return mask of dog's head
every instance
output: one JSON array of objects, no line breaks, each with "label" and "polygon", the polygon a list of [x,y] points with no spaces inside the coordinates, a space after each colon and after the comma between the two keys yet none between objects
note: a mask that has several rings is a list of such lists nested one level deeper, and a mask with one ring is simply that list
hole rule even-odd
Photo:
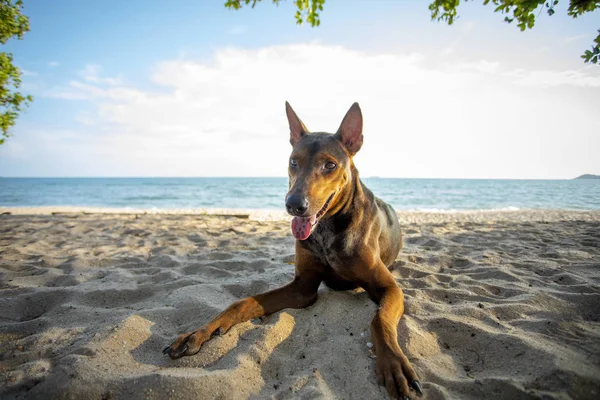
[{"label": "dog's head", "polygon": [[358,103],[354,103],[347,112],[338,130],[335,134],[320,132],[311,134],[290,105],[286,101],[286,112],[290,129],[290,142],[293,148],[289,161],[289,190],[286,197],[286,208],[288,213],[294,217],[292,221],[292,232],[295,238],[299,240],[307,239],[321,218],[336,211],[336,206],[339,202],[339,195],[342,190],[351,180],[354,167],[352,157],[360,150],[363,141],[362,128],[363,123],[362,114]]}]

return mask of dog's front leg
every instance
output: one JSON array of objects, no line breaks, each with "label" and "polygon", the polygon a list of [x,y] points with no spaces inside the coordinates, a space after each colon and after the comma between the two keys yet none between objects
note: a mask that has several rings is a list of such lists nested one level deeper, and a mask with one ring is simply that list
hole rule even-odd
[{"label": "dog's front leg", "polygon": [[202,344],[214,336],[224,334],[235,324],[265,315],[271,314],[286,308],[303,308],[308,306],[316,300],[318,287],[321,281],[321,275],[313,271],[299,272],[297,269],[295,279],[287,285],[277,289],[237,301],[232,304],[203,327],[188,333],[181,334],[172,344],[163,350],[163,354],[168,354],[170,358],[175,359],[185,356],[190,356],[195,354],[199,351]]},{"label": "dog's front leg", "polygon": [[376,314],[371,323],[371,333],[376,349],[377,376],[380,383],[385,386],[391,398],[409,399],[409,387],[422,394],[418,378],[410,362],[398,344],[397,337],[397,325],[404,312],[404,295],[389,270],[382,263],[372,269],[368,283],[365,288],[373,300],[378,303],[379,307]]}]

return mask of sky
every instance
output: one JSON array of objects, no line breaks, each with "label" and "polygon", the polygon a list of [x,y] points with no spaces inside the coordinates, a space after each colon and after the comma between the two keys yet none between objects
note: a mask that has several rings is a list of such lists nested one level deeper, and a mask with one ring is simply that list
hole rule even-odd
[{"label": "sky", "polygon": [[600,25],[600,10],[574,20],[566,15],[567,1],[560,1],[553,16],[541,13],[533,29],[523,32],[480,1],[461,3],[458,20],[451,26],[431,20],[427,2],[386,0],[326,0],[319,28],[295,25],[293,0],[284,1],[277,7],[268,1],[236,11],[225,9],[224,0],[126,1],[25,0],[24,12],[30,19],[31,31],[21,40],[12,40],[0,50],[10,52],[23,73],[22,92],[34,95],[34,101],[12,130],[12,137],[0,146],[0,177],[123,177],[286,176],[290,145],[284,103],[288,100],[310,131],[335,132],[352,102],[359,101],[364,115],[364,145],[354,160],[362,176],[415,178],[568,179],[586,173],[600,174],[600,66],[585,64],[579,56],[590,47]]}]

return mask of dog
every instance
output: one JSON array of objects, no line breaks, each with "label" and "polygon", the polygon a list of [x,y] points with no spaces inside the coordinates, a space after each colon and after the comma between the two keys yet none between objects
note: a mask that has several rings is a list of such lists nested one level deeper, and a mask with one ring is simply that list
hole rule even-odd
[{"label": "dog", "polygon": [[292,216],[291,231],[296,240],[295,275],[292,282],[280,288],[237,301],[201,328],[178,336],[163,352],[173,359],[196,354],[204,343],[216,335],[221,335],[238,323],[274,313],[286,308],[304,308],[316,302],[318,289],[322,281],[333,290],[346,290],[362,287],[379,306],[371,324],[371,333],[376,352],[376,367],[379,383],[385,387],[392,398],[408,399],[412,389],[421,395],[422,391],[418,378],[410,362],[397,343],[397,325],[404,312],[404,295],[389,269],[401,250],[403,243],[401,228],[393,208],[375,196],[361,181],[352,157],[361,149],[363,142],[363,118],[358,102],[351,106],[336,133],[311,133],[286,101],[286,113],[289,124],[292,149],[288,165],[289,187],[285,200],[286,211]]}]

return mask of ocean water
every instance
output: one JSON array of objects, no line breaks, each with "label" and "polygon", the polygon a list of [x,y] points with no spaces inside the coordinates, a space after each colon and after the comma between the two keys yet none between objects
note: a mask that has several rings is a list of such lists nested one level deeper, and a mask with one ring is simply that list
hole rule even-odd
[{"label": "ocean water", "polygon": [[[0,206],[13,207],[53,206],[51,205],[150,209],[219,208],[284,210],[284,199],[287,189],[287,178],[0,178]],[[389,203],[397,210],[449,211],[456,210],[541,209],[600,210],[600,180],[478,180],[456,179],[403,179],[367,178],[362,181],[379,197]]]}]

